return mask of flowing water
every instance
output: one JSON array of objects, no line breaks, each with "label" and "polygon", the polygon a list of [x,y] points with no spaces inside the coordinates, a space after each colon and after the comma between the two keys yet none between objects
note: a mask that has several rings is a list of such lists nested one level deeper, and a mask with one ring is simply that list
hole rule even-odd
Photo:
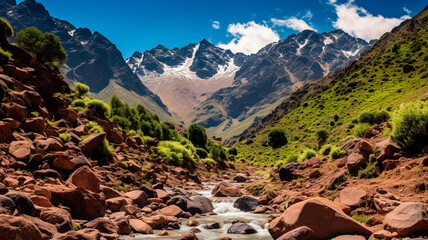
[{"label": "flowing water", "polygon": [[[197,228],[202,231],[196,234],[200,240],[214,240],[218,238],[228,236],[234,239],[263,240],[273,240],[267,229],[268,223],[266,214],[255,214],[247,212],[243,212],[238,209],[233,207],[233,203],[238,198],[219,198],[211,196],[211,191],[214,186],[213,184],[205,184],[206,188],[205,190],[195,190],[194,192],[204,196],[213,201],[214,211],[217,215],[198,217],[200,218],[193,218],[201,224]],[[178,230],[168,230],[169,236],[158,236],[157,234],[161,232],[160,230],[155,230],[154,234],[148,235],[135,234],[135,238],[139,240],[148,239],[156,239],[169,240],[176,239],[184,233],[195,227],[190,227],[186,226],[187,220],[184,220],[181,224],[181,228]],[[228,229],[232,224],[232,222],[238,220],[242,220],[246,222],[257,230],[257,234],[227,234]],[[201,225],[212,222],[214,221],[219,222],[223,228],[219,229],[204,229]],[[221,202],[217,202],[217,200],[221,200]]]}]

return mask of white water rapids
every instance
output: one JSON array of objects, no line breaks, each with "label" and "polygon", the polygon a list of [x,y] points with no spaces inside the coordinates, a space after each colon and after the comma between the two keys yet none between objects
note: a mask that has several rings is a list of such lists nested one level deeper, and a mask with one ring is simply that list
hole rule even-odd
[{"label": "white water rapids", "polygon": [[[254,214],[249,212],[245,212],[233,207],[233,204],[237,198],[219,198],[211,196],[211,192],[214,185],[210,184],[206,184],[207,190],[195,190],[195,192],[210,199],[213,203],[214,211],[217,215],[207,216],[203,216],[196,218],[191,218],[201,224],[197,228],[202,231],[196,234],[199,240],[214,240],[218,238],[228,236],[234,239],[259,240],[273,240],[267,229],[268,225],[266,214]],[[156,239],[169,240],[176,239],[186,232],[194,228],[186,225],[187,219],[181,222],[181,228],[178,230],[168,230],[169,235],[165,236],[157,236],[161,231],[156,229],[153,234],[148,235],[134,234],[136,239],[140,240],[147,239]],[[257,230],[257,234],[227,234],[227,231],[232,224],[232,222],[238,220],[244,221],[253,227]],[[221,224],[221,229],[205,229],[202,225],[207,223],[211,223],[215,221]],[[212,200],[221,200],[221,202],[214,201]]]}]

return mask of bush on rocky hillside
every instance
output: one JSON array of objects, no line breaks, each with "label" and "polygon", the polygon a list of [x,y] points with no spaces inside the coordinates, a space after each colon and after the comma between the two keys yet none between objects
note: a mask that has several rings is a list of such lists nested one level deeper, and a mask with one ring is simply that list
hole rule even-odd
[{"label": "bush on rocky hillside", "polygon": [[1,47],[0,50],[0,65],[4,65],[4,64],[8,63],[8,62],[10,59],[12,55],[10,52],[4,51]]},{"label": "bush on rocky hillside", "polygon": [[202,148],[206,148],[207,138],[207,136],[204,128],[201,126],[197,124],[191,124],[188,129],[188,139],[197,147]]},{"label": "bush on rocky hillside", "polygon": [[8,21],[3,18],[0,18],[0,33],[4,33],[5,34],[1,34],[0,38],[0,42],[6,42],[9,37],[13,36],[14,32],[13,33],[13,28],[11,26]]},{"label": "bush on rocky hillside", "polygon": [[277,128],[275,128],[270,131],[268,135],[268,144],[273,148],[278,148],[283,146],[287,144],[288,142],[284,130]]},{"label": "bush on rocky hillside", "polygon": [[404,104],[402,108],[396,111],[395,112],[392,119],[392,124],[393,128],[392,135],[397,144],[404,149],[410,151],[415,151],[419,150],[427,145],[428,141],[428,103],[426,102],[419,101],[417,102]]}]

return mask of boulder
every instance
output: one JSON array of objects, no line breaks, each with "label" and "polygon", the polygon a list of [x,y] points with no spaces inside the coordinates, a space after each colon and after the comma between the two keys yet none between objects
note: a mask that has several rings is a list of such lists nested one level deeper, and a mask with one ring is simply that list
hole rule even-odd
[{"label": "boulder", "polygon": [[105,200],[98,195],[87,191],[81,188],[69,188],[64,186],[54,185],[49,185],[45,187],[51,192],[53,197],[58,201],[71,209],[71,214],[73,218],[91,220],[99,217],[103,217],[105,213],[106,207]]},{"label": "boulder", "polygon": [[229,228],[227,232],[229,234],[253,234],[257,233],[257,230],[251,226],[249,224],[240,222],[235,222],[237,223],[233,223]]},{"label": "boulder", "polygon": [[146,223],[145,222],[138,219],[130,219],[129,221],[131,228],[134,232],[145,234],[153,234],[153,229]]},{"label": "boulder", "polygon": [[46,128],[43,117],[38,117],[34,118],[30,118],[25,121],[23,125],[23,129],[27,132],[33,132],[38,133],[43,135],[46,131]]},{"label": "boulder", "polygon": [[119,192],[112,188],[106,186],[100,185],[100,190],[103,192],[105,199],[116,198],[116,197],[120,197],[122,196]]},{"label": "boulder", "polygon": [[100,217],[84,224],[84,227],[87,228],[91,228],[99,230],[102,233],[113,234],[117,234],[119,230],[118,226],[112,221],[102,217]]},{"label": "boulder", "polygon": [[56,171],[52,169],[40,169],[42,170],[37,170],[33,172],[34,179],[35,178],[42,178],[42,179],[46,177],[55,178],[61,178],[61,175]]},{"label": "boulder", "polygon": [[0,196],[0,214],[4,214],[11,215],[13,214],[16,208],[15,204],[13,200],[5,196],[1,195]]},{"label": "boulder", "polygon": [[159,189],[154,190],[156,191],[157,198],[159,198],[163,200],[163,202],[165,202],[166,203],[170,198],[169,192],[168,194],[166,191]]},{"label": "boulder", "polygon": [[238,197],[242,195],[241,191],[236,187],[232,186],[229,182],[222,182],[217,185],[216,185],[212,191],[212,195],[216,197]]},{"label": "boulder", "polygon": [[6,116],[14,119],[21,122],[25,120],[27,115],[27,109],[26,107],[16,103],[10,102],[12,103],[9,103],[5,104],[6,108]]},{"label": "boulder", "polygon": [[117,220],[114,220],[119,229],[118,232],[118,234],[123,235],[128,235],[130,234],[132,230],[128,218],[124,217]]},{"label": "boulder", "polygon": [[4,143],[9,142],[12,137],[13,132],[12,129],[11,124],[8,122],[0,121],[0,143]]},{"label": "boulder", "polygon": [[397,207],[385,216],[384,221],[383,219],[384,228],[392,232],[397,232],[401,236],[411,236],[415,235],[420,236],[428,236],[428,215],[423,203],[419,202],[406,202]]},{"label": "boulder", "polygon": [[87,157],[89,157],[93,155],[93,154],[101,144],[102,144],[106,137],[106,133],[104,131],[103,133],[93,134],[79,143],[79,147],[82,149],[82,153]]},{"label": "boulder", "polygon": [[27,159],[28,157],[32,152],[35,148],[32,143],[31,141],[25,140],[21,140],[19,141],[15,141],[11,142],[8,150],[9,154],[10,154],[17,160],[21,161]]},{"label": "boulder", "polygon": [[164,215],[152,215],[154,216],[147,217],[143,217],[143,219],[142,220],[149,225],[154,229],[161,229],[166,226],[168,225],[168,218]]},{"label": "boulder", "polygon": [[23,217],[19,216],[12,216],[8,215],[0,214],[0,233],[1,239],[8,240],[16,240],[20,239],[24,240],[28,239],[35,240],[42,240],[43,238],[42,234],[36,225],[32,221],[28,220]]},{"label": "boulder", "polygon": [[357,207],[362,205],[366,200],[368,196],[367,192],[364,190],[359,189],[354,187],[349,187],[340,191],[338,199],[338,202],[344,205],[351,207]]},{"label": "boulder", "polygon": [[233,182],[234,181],[242,183],[240,182],[246,182],[249,178],[243,174],[238,174],[233,178]]},{"label": "boulder", "polygon": [[94,229],[81,229],[83,230],[75,231],[68,231],[68,232],[56,235],[54,237],[52,240],[100,240],[101,238],[101,234],[98,230]]},{"label": "boulder", "polygon": [[139,190],[143,191],[147,194],[148,198],[155,198],[157,197],[157,193],[156,190],[146,184],[142,184],[139,188]]},{"label": "boulder", "polygon": [[245,212],[250,212],[255,210],[258,205],[258,200],[255,198],[248,196],[243,196],[239,198],[234,202],[233,206],[238,209]]},{"label": "boulder", "polygon": [[383,140],[382,141],[375,144],[375,146],[380,152],[380,156],[384,157],[380,160],[391,158],[393,157],[394,153],[398,152],[400,149],[397,144],[393,141],[391,136],[389,136]]},{"label": "boulder", "polygon": [[49,199],[43,196],[33,195],[35,196],[31,196],[30,198],[33,203],[34,204],[38,206],[45,207],[52,207],[52,205]]},{"label": "boulder", "polygon": [[383,194],[385,195],[380,194],[376,194],[374,197],[373,201],[375,205],[377,212],[383,214],[388,213],[395,209],[395,208],[401,204],[401,202],[396,199],[392,194]]},{"label": "boulder", "polygon": [[41,212],[39,218],[44,221],[53,224],[59,232],[63,233],[68,231],[73,230],[72,218],[69,212],[63,209],[54,207],[50,207],[52,208],[40,208]]},{"label": "boulder", "polygon": [[320,198],[312,198],[292,205],[279,217],[270,222],[268,230],[273,238],[275,239],[290,231],[299,227],[306,226],[310,228],[314,233],[315,239],[320,239],[318,240],[326,239],[345,234],[355,234],[362,235],[368,238],[371,234],[371,231],[345,214],[343,205],[335,203],[326,199]]},{"label": "boulder", "polygon": [[147,202],[148,197],[146,193],[144,191],[138,190],[133,190],[135,191],[131,191],[124,194],[125,197],[130,198],[133,202],[133,203],[137,205],[141,208],[145,206]]},{"label": "boulder", "polygon": [[15,204],[17,211],[21,214],[26,214],[32,216],[34,216],[36,212],[35,209],[34,205],[30,198],[25,195],[25,194],[20,192],[16,192],[12,191],[13,192],[8,192],[5,196],[11,199]]},{"label": "boulder", "polygon": [[338,236],[331,239],[332,240],[366,240],[366,237],[359,235],[340,235],[342,236]]},{"label": "boulder", "polygon": [[77,121],[78,117],[78,113],[74,110],[68,108],[64,108],[57,111],[57,112],[61,117],[61,118],[66,120],[68,122],[72,123]]},{"label": "boulder", "polygon": [[212,212],[214,208],[213,207],[212,203],[208,198],[201,196],[193,196],[190,198],[186,196],[183,196],[179,195],[181,196],[176,196],[170,199],[166,204],[169,205],[175,205],[179,207],[184,211],[191,213],[192,215],[205,213]]},{"label": "boulder", "polygon": [[79,168],[72,173],[67,181],[67,182],[71,183],[77,187],[78,187],[94,192],[100,192],[100,181],[97,175],[87,166],[84,166]]},{"label": "boulder", "polygon": [[114,197],[116,198],[111,198],[106,200],[107,205],[108,209],[113,210],[111,211],[116,212],[121,211],[122,207],[123,207],[129,204],[128,203],[127,198],[123,197]]},{"label": "boulder", "polygon": [[302,167],[303,165],[300,163],[290,163],[280,166],[279,171],[279,176],[281,181],[290,181],[294,179],[299,177],[299,176],[294,174],[296,170]]},{"label": "boulder", "polygon": [[41,220],[41,219],[33,217],[27,215],[23,215],[21,216],[35,224],[38,228],[39,230],[42,234],[43,239],[51,239],[54,235],[58,233],[58,231],[55,225],[52,224]]},{"label": "boulder", "polygon": [[188,231],[186,232],[177,239],[178,240],[198,240],[198,239],[193,231]]},{"label": "boulder", "polygon": [[36,147],[43,150],[48,152],[51,151],[59,151],[63,149],[63,145],[60,139],[54,138],[50,137],[52,138],[50,138],[43,140],[38,140],[34,141]]},{"label": "boulder", "polygon": [[346,165],[349,171],[356,171],[358,170],[366,164],[372,151],[367,151],[365,150],[370,150],[371,145],[367,142],[364,140],[360,138],[355,138],[357,139],[352,139],[345,142],[341,147],[346,153],[348,156],[346,161]]},{"label": "boulder", "polygon": [[166,207],[161,209],[160,212],[160,213],[164,215],[169,216],[179,217],[183,212],[183,210],[177,206],[175,205],[170,205]]},{"label": "boulder", "polygon": [[306,226],[302,226],[294,229],[284,234],[277,239],[278,240],[310,240],[314,239],[314,233],[311,229]]}]

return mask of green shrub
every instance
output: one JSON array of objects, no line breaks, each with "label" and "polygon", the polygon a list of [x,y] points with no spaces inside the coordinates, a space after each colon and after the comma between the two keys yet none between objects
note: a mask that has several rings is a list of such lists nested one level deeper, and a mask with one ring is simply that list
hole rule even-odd
[{"label": "green shrub", "polygon": [[65,51],[61,44],[59,37],[51,33],[43,33],[37,29],[32,27],[29,27],[17,33],[16,39],[19,46],[24,49],[35,55],[35,56],[40,63],[55,62],[62,64],[65,62],[67,56]]},{"label": "green shrub", "polygon": [[104,132],[103,128],[99,125],[98,124],[97,122],[91,121],[86,125],[89,129],[89,132],[92,133],[99,133]]},{"label": "green shrub", "polygon": [[356,125],[356,126],[353,131],[353,135],[354,135],[361,138],[364,137],[365,133],[372,127],[369,124],[365,123],[361,124]]},{"label": "green shrub", "polygon": [[74,231],[78,231],[82,229],[81,225],[77,223],[74,223],[73,221],[73,229]]},{"label": "green shrub", "polygon": [[175,164],[182,165],[184,159],[193,160],[194,160],[194,155],[191,149],[190,149],[178,142],[172,141],[160,141],[158,146],[156,148],[156,152],[169,163],[173,163]]},{"label": "green shrub", "polygon": [[4,40],[10,37],[14,34],[12,26],[10,25],[8,21],[3,18],[0,17],[0,32],[4,33],[4,36],[0,36],[0,41]]},{"label": "green shrub", "polygon": [[126,161],[122,161],[121,164],[126,170],[129,166],[127,162]]},{"label": "green shrub", "polygon": [[222,145],[217,144],[213,144],[210,149],[210,157],[216,161],[222,161],[227,160],[228,157],[226,152]]},{"label": "green shrub", "polygon": [[154,138],[149,136],[139,136],[141,137],[144,144],[147,145],[153,145],[154,143]]},{"label": "green shrub", "polygon": [[305,149],[300,155],[298,159],[298,162],[302,162],[306,160],[307,159],[309,159],[316,156],[316,154],[315,150],[311,149]]},{"label": "green shrub", "polygon": [[114,149],[113,148],[109,143],[110,142],[106,139],[104,139],[103,143],[98,146],[97,151],[97,153],[103,156],[110,156],[112,153]]},{"label": "green shrub", "polygon": [[345,156],[345,152],[342,149],[335,147],[334,146],[331,150],[330,155],[330,160],[332,160],[332,161],[343,157]]},{"label": "green shrub", "polygon": [[201,148],[196,148],[196,153],[199,157],[203,159],[203,158],[207,158],[208,157],[208,153],[205,149]]},{"label": "green shrub", "polygon": [[402,108],[394,112],[392,120],[392,135],[394,139],[400,147],[407,151],[418,151],[425,146],[428,142],[428,103],[426,102],[419,101],[417,102],[409,103],[405,104]]},{"label": "green shrub", "polygon": [[4,51],[1,47],[0,50],[0,65],[2,65],[7,64],[10,59],[12,55],[10,52]]},{"label": "green shrub", "polygon": [[59,133],[59,137],[63,142],[67,142],[71,140],[72,139],[71,135],[67,132],[65,132],[60,134]]},{"label": "green shrub", "polygon": [[319,147],[321,147],[327,140],[329,136],[329,133],[325,130],[320,130],[316,132],[317,139]]},{"label": "green shrub", "polygon": [[234,147],[232,147],[228,149],[228,154],[230,155],[234,155],[235,157],[238,153],[237,149]]},{"label": "green shrub", "polygon": [[283,146],[287,144],[288,142],[284,130],[277,128],[275,128],[270,131],[268,135],[268,145],[272,147],[273,148],[278,148]]},{"label": "green shrub", "polygon": [[247,139],[245,142],[246,145],[252,144],[254,142],[253,139]]},{"label": "green shrub", "polygon": [[320,154],[324,156],[327,155],[329,155],[331,151],[332,148],[334,148],[334,146],[330,144],[327,144],[323,146],[320,150]]},{"label": "green shrub", "polygon": [[83,96],[89,92],[90,90],[89,86],[86,85],[81,83],[76,83],[75,85],[75,89],[79,98],[83,98],[81,97]]},{"label": "green shrub", "polygon": [[353,219],[359,222],[364,223],[369,219],[369,217],[364,215],[352,215],[352,219]]},{"label": "green shrub", "polygon": [[372,125],[375,124],[379,124],[388,120],[390,117],[389,113],[383,110],[384,111],[378,111],[364,112],[360,114],[359,118],[359,122],[362,123],[367,123]]},{"label": "green shrub", "polygon": [[114,122],[115,122],[124,129],[129,129],[131,125],[131,122],[126,118],[119,116],[115,115],[117,116],[113,116],[110,120]]},{"label": "green shrub", "polygon": [[204,128],[201,126],[197,124],[191,124],[188,129],[188,139],[197,147],[201,148],[205,148],[207,146],[205,146],[207,142],[207,136]]},{"label": "green shrub", "polygon": [[93,109],[98,113],[100,114],[104,114],[105,116],[109,116],[110,114],[110,109],[109,105],[100,100],[94,99],[87,102],[87,104],[88,108]]},{"label": "green shrub", "polygon": [[75,99],[77,100],[72,101],[71,106],[77,108],[79,108],[81,110],[85,109],[87,106],[84,100],[79,99]]},{"label": "green shrub", "polygon": [[375,178],[379,176],[378,172],[376,170],[376,161],[369,161],[367,164],[365,169],[362,169],[358,171],[358,177],[361,178],[369,178],[367,179]]}]

